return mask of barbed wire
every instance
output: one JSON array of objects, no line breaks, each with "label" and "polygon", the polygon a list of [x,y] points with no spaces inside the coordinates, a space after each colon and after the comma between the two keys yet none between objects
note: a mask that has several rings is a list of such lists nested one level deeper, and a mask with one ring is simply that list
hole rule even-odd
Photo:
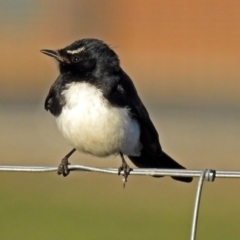
[{"label": "barbed wire", "polygon": [[[213,182],[217,178],[240,178],[240,171],[224,170],[214,170],[210,169],[198,170],[192,170],[170,169],[151,169],[137,168],[133,168],[129,175],[161,176],[182,177],[198,177],[199,179],[195,198],[195,202],[193,212],[192,226],[191,229],[190,240],[196,240],[196,234],[198,218],[200,204],[201,196],[204,180],[206,181]],[[0,171],[11,172],[30,172],[34,173],[51,172],[56,172],[59,167],[53,166],[18,166],[4,165],[0,165]],[[100,168],[81,165],[69,165],[68,168],[71,171],[94,172],[110,174],[118,174],[118,168]]]}]

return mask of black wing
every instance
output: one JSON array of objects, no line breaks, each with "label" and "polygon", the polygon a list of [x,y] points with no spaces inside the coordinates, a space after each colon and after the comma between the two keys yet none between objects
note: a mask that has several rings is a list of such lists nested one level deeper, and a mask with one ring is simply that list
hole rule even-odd
[{"label": "black wing", "polygon": [[[129,107],[133,118],[136,119],[139,124],[141,133],[140,134],[140,139],[142,146],[141,155],[136,157],[137,156],[128,156],[129,158],[136,166],[144,168],[163,168],[186,169],[179,164],[164,152],[163,152],[159,141],[159,137],[156,129],[152,122],[146,109],[138,95],[136,90],[132,81],[123,70],[116,85],[113,89],[108,97],[108,99],[110,98],[112,102],[119,106],[125,106]],[[187,182],[191,182],[193,178],[185,177],[172,177],[176,180]]]},{"label": "black wing", "polygon": [[47,111],[49,110],[50,112],[53,106],[53,85],[50,89],[48,94],[45,100],[44,106],[46,111]]},{"label": "black wing", "polygon": [[61,95],[61,79],[59,76],[57,79],[51,87],[47,96],[45,100],[45,102],[44,106],[46,110],[51,112],[54,116],[58,116],[61,114],[62,108],[62,106],[66,103]]},{"label": "black wing", "polygon": [[122,72],[120,80],[118,84],[122,87],[123,91],[121,95],[124,100],[126,106],[128,106],[131,112],[133,118],[136,119],[139,124],[141,132],[140,139],[141,143],[143,146],[143,150],[147,152],[153,157],[160,157],[162,154],[162,150],[160,145],[159,138],[157,131],[151,120],[147,111],[144,105],[139,97],[134,85],[132,81],[125,72]]}]

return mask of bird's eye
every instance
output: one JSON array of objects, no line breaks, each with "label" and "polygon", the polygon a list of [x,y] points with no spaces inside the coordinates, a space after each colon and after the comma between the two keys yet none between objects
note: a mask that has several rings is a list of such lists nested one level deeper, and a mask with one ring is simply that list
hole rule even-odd
[{"label": "bird's eye", "polygon": [[73,56],[71,60],[73,63],[77,63],[81,60],[80,57],[76,56]]}]

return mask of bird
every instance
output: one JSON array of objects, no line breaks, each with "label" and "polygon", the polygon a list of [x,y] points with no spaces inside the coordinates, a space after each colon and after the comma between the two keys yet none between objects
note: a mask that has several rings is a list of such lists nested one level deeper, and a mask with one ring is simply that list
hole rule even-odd
[{"label": "bird", "polygon": [[[133,164],[140,168],[155,168],[178,169],[186,169],[163,151],[160,143],[158,133],[146,109],[139,96],[132,80],[124,71],[121,67],[119,57],[111,47],[103,41],[95,38],[86,38],[76,41],[64,48],[57,50],[42,49],[41,52],[55,59],[59,68],[59,75],[51,87],[45,101],[45,109],[51,113],[56,119],[56,123],[59,130],[73,148],[61,161],[58,167],[57,173],[66,177],[70,172],[68,158],[77,150],[83,153],[92,155],[101,158],[111,156],[120,156],[122,161],[121,165],[118,169],[118,174],[123,173],[125,183],[128,176],[132,170],[127,163],[124,156],[127,156]],[[184,177],[172,176],[173,179],[184,182],[192,182],[192,177]]]}]

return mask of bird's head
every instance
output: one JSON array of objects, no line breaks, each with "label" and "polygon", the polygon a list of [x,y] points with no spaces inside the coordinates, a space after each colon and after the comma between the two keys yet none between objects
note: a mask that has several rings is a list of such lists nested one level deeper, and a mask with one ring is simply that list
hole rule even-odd
[{"label": "bird's head", "polygon": [[116,54],[108,45],[101,41],[96,39],[83,39],[79,40],[64,48],[59,50],[48,50],[44,49],[40,51],[49,56],[54,58],[58,61],[59,65],[60,74],[69,73],[77,77],[88,77],[95,76],[99,77],[99,74],[106,72],[111,72],[119,70],[119,60]]}]

